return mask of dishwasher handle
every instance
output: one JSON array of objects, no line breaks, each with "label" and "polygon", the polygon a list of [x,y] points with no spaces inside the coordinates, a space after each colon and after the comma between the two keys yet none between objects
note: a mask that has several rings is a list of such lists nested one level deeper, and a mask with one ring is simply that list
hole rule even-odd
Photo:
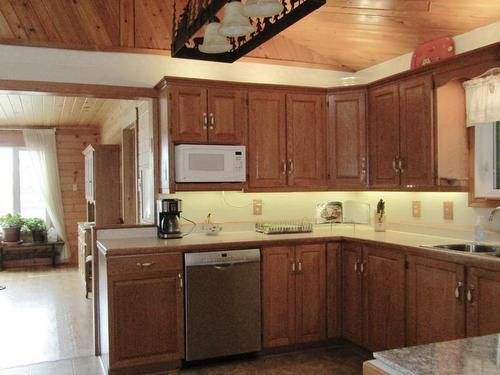
[{"label": "dishwasher handle", "polygon": [[223,263],[221,264],[213,265],[213,269],[214,268],[218,270],[226,270],[232,267],[235,263]]}]

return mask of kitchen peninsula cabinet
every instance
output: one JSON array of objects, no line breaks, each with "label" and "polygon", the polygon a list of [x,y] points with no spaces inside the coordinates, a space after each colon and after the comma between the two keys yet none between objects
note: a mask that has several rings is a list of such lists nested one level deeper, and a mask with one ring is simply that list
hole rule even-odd
[{"label": "kitchen peninsula cabinet", "polygon": [[297,188],[318,189],[326,187],[326,130],[325,123],[324,96],[319,94],[299,93],[286,93],[275,91],[250,91],[249,96],[249,120],[248,141],[249,177],[248,186],[249,190],[292,190]]},{"label": "kitchen peninsula cabinet", "polygon": [[332,188],[338,189],[342,188],[351,189],[359,188],[367,186],[367,160],[366,137],[366,90],[355,90],[351,91],[342,91],[330,93],[328,96],[327,152],[328,156],[328,186]]},{"label": "kitchen peninsula cabinet", "polygon": [[370,183],[373,188],[391,188],[433,187],[435,170],[434,161],[433,93],[432,76],[426,75],[413,77],[369,89],[369,126],[370,166]]},{"label": "kitchen peninsula cabinet", "polygon": [[247,114],[246,103],[246,90],[229,87],[201,87],[197,85],[190,85],[174,84],[169,88],[171,101],[170,118],[172,137],[174,143],[228,144],[245,144],[244,138],[246,129]]},{"label": "kitchen peninsula cabinet", "polygon": [[326,254],[325,244],[305,244],[294,246],[265,247],[262,252],[263,256],[263,346],[267,348],[325,340],[326,336]]},{"label": "kitchen peninsula cabinet", "polygon": [[425,257],[409,256],[408,261],[407,281],[408,285],[407,289],[408,309],[407,323],[408,345],[417,345],[457,339],[465,337],[465,299],[464,295],[465,275],[465,266],[460,264]]},{"label": "kitchen peninsula cabinet", "polygon": [[178,254],[160,254],[106,257],[99,251],[99,297],[100,347],[104,365],[109,374],[130,374],[132,370],[137,374],[155,372],[178,366],[184,355],[184,320],[182,266],[182,256]]},{"label": "kitchen peninsula cabinet", "polygon": [[343,247],[343,263],[342,267],[343,285],[342,314],[343,337],[357,344],[374,351],[383,350],[403,346],[405,342],[405,321],[404,317],[405,307],[405,258],[404,254],[380,247],[359,245],[355,243],[346,243]]}]

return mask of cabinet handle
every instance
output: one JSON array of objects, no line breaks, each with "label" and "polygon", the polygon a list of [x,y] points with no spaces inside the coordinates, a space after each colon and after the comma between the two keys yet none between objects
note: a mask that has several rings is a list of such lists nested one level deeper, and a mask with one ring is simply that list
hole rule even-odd
[{"label": "cabinet handle", "polygon": [[291,174],[294,172],[294,164],[292,159],[289,159],[288,162],[289,167],[288,168],[288,173]]},{"label": "cabinet handle", "polygon": [[366,157],[361,157],[361,174],[364,175],[366,174]]},{"label": "cabinet handle", "polygon": [[302,272],[302,263],[299,259],[298,264],[298,272]]},{"label": "cabinet handle", "polygon": [[295,262],[292,262],[291,269],[292,269],[292,273],[295,273],[296,271],[296,267]]},{"label": "cabinet handle", "polygon": [[354,270],[357,274],[358,271],[359,259],[354,265]]},{"label": "cabinet handle", "polygon": [[178,274],[179,282],[179,286],[182,291],[183,288],[183,278],[181,273]]},{"label": "cabinet handle", "polygon": [[397,161],[398,157],[397,156],[393,158],[392,165],[393,169],[397,174],[399,171],[397,167]]},{"label": "cabinet handle", "polygon": [[136,266],[142,268],[148,268],[154,265],[154,262],[147,262],[145,263],[136,263]]},{"label": "cabinet handle", "polygon": [[360,263],[360,273],[364,273],[364,263],[362,263],[364,262]]},{"label": "cabinet handle", "polygon": [[285,160],[282,160],[282,170],[281,168],[282,174],[286,174],[287,168],[287,164]]},{"label": "cabinet handle", "polygon": [[207,129],[208,121],[207,114],[208,113],[204,112],[202,118],[203,116],[203,120],[202,123],[203,129]]},{"label": "cabinet handle", "polygon": [[210,113],[209,116],[210,121],[209,122],[209,129],[212,130],[214,129],[215,121],[213,113]]},{"label": "cabinet handle", "polygon": [[401,173],[404,173],[405,170],[404,165],[404,158],[398,158],[398,168]]},{"label": "cabinet handle", "polygon": [[460,289],[462,288],[463,284],[462,282],[458,282],[458,283],[455,289],[455,297],[458,301],[460,298],[460,294],[461,296]]},{"label": "cabinet handle", "polygon": [[467,301],[472,304],[473,302],[473,297],[472,293],[474,289],[474,286],[470,286],[470,287],[467,291]]}]

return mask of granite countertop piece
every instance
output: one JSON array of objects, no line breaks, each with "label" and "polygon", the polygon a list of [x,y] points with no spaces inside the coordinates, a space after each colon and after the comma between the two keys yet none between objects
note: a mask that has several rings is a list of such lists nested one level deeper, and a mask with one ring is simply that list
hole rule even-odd
[{"label": "granite countertop piece", "polygon": [[387,366],[403,374],[412,375],[430,375],[434,374],[438,375],[496,375],[500,374],[500,334],[495,334],[491,335],[455,340],[391,350],[374,353],[374,357]]}]

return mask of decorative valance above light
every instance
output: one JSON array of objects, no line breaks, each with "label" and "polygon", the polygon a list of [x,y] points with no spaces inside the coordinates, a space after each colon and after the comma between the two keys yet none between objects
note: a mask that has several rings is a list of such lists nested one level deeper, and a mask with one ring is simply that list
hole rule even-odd
[{"label": "decorative valance above light", "polygon": [[492,123],[500,120],[500,68],[494,68],[489,70],[480,76],[471,80],[464,82],[466,104],[467,126],[473,126]]}]

